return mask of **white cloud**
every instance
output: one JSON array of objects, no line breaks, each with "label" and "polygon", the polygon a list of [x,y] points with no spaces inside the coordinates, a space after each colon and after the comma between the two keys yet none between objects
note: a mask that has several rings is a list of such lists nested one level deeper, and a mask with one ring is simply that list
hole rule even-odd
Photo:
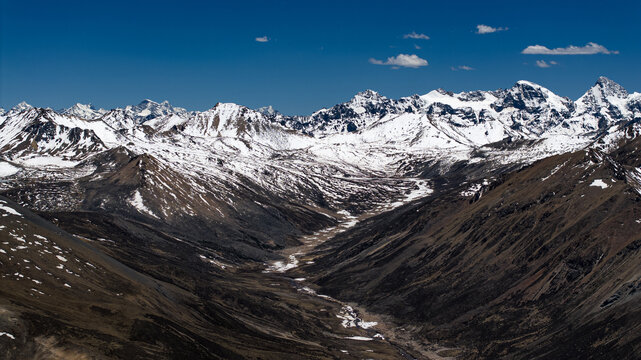
[{"label": "white cloud", "polygon": [[416,44],[414,44],[414,48],[418,50],[422,49],[420,48],[422,47]]},{"label": "white cloud", "polygon": [[611,51],[601,45],[597,44],[593,42],[590,42],[584,46],[575,46],[571,45],[564,48],[560,48],[550,49],[544,46],[540,45],[531,45],[524,49],[521,53],[524,54],[553,55],[582,55],[605,54],[618,54],[618,51]]},{"label": "white cloud", "polygon": [[263,36],[261,37],[257,37],[256,36],[255,41],[260,42],[268,42],[270,40],[267,36]]},{"label": "white cloud", "polygon": [[400,67],[417,68],[428,65],[427,60],[421,58],[414,54],[410,55],[406,54],[400,54],[394,57],[388,57],[386,61],[379,60],[372,58],[368,59],[370,63],[378,65],[390,65],[394,67]]},{"label": "white cloud", "polygon": [[459,66],[452,66],[451,69],[453,71],[463,70],[464,71],[471,71],[476,69],[466,65],[461,65]]},{"label": "white cloud", "polygon": [[481,25],[477,25],[477,34],[485,34],[492,33],[500,31],[506,31],[509,29],[506,27],[497,27],[497,28],[490,26],[479,24]]},{"label": "white cloud", "polygon": [[403,35],[403,38],[406,39],[410,38],[411,39],[418,39],[429,40],[430,38],[430,37],[426,35],[421,33],[421,34],[415,32],[411,32],[413,33]]},{"label": "white cloud", "polygon": [[551,64],[548,64],[546,61],[542,60],[537,60],[535,64],[535,66],[539,67],[540,68],[547,68],[551,67]]}]

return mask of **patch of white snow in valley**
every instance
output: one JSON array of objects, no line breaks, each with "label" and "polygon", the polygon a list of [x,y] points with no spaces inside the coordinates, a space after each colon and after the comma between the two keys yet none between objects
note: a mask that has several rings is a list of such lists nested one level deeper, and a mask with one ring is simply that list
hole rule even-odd
[{"label": "patch of white snow in valley", "polygon": [[145,206],[141,195],[139,191],[137,190],[136,190],[132,199],[129,200],[129,203],[136,208],[139,212],[148,214],[156,218],[158,218],[152,211]]},{"label": "patch of white snow in valley", "polygon": [[337,211],[337,214],[343,215],[348,217],[352,216],[350,212],[346,210],[342,209],[344,210],[341,210]]},{"label": "patch of white snow in valley", "polygon": [[360,336],[349,336],[351,337],[346,337],[346,339],[362,341],[370,341],[374,340],[373,338]]},{"label": "patch of white snow in valley", "polygon": [[415,188],[411,189],[408,193],[406,193],[404,198],[399,201],[389,204],[388,208],[392,209],[403,205],[412,201],[432,194],[434,190],[430,187],[428,182],[425,180],[421,180],[415,179]]},{"label": "patch of white snow in valley", "polygon": [[356,311],[349,305],[344,305],[341,309],[340,313],[336,316],[342,320],[342,326],[346,328],[355,327],[366,329],[372,328],[378,324],[377,322],[366,322],[361,319],[358,315]]},{"label": "patch of white snow in valley", "polygon": [[307,294],[316,296],[317,295],[316,291],[308,287],[305,286],[297,290],[299,291]]},{"label": "patch of white snow in valley", "polygon": [[461,192],[460,195],[465,197],[469,197],[473,196],[482,188],[482,184],[473,184],[466,190]]},{"label": "patch of white snow in valley", "polygon": [[266,272],[274,272],[283,273],[298,266],[299,261],[296,259],[295,255],[289,255],[288,262],[286,263],[282,261],[277,261],[273,263],[264,271]]},{"label": "patch of white snow in valley", "polygon": [[9,163],[5,162],[0,162],[0,178],[10,176],[16,173],[20,170],[19,168],[14,166]]},{"label": "patch of white snow in valley", "polygon": [[35,168],[51,166],[51,167],[66,168],[73,167],[78,164],[78,161],[72,161],[63,159],[59,157],[47,156],[37,156],[29,158],[22,160],[20,160],[22,165]]},{"label": "patch of white snow in valley", "polygon": [[[4,204],[8,204],[0,199],[0,210],[1,210],[9,214],[10,214],[23,217],[22,216],[22,215],[14,209]],[[2,215],[5,216],[7,216],[7,214]]]},{"label": "patch of white snow in valley", "polygon": [[14,340],[15,340],[15,338],[12,334],[5,332],[0,332],[0,336],[6,336]]},{"label": "patch of white snow in valley", "polygon": [[605,189],[609,187],[604,181],[600,179],[596,179],[589,185],[592,186],[596,187],[600,187],[603,189]]},{"label": "patch of white snow in valley", "polygon": [[567,159],[564,163],[557,166],[553,169],[549,175],[541,179],[541,181],[545,181],[561,169],[567,162]]},{"label": "patch of white snow in valley", "polygon": [[199,256],[202,260],[210,263],[214,265],[218,266],[222,269],[225,270],[227,266],[224,264],[216,260],[208,258],[207,256],[203,255],[199,255]]},{"label": "patch of white snow in valley", "polygon": [[341,223],[340,227],[347,229],[352,227],[356,225],[359,221],[357,217],[355,217],[351,216],[347,218],[345,222]]}]

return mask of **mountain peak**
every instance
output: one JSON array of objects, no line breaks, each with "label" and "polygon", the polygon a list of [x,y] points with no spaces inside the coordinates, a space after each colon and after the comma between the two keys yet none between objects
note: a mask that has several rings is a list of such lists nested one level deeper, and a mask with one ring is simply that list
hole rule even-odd
[{"label": "mountain peak", "polygon": [[264,115],[269,116],[275,116],[280,114],[280,112],[278,110],[274,109],[272,105],[268,105],[270,106],[259,107],[261,108],[256,109],[256,111]]},{"label": "mountain peak", "polygon": [[33,108],[34,107],[24,101],[21,102],[9,110],[15,112],[20,112],[25,110]]},{"label": "mountain peak", "polygon": [[143,99],[138,105],[140,106],[155,105],[153,104],[158,105],[158,103],[152,100],[148,99]]},{"label": "mountain peak", "polygon": [[13,108],[17,108],[24,109],[34,107],[24,101],[22,101]]},{"label": "mountain peak", "polygon": [[375,91],[370,89],[369,89],[365,90],[357,93],[354,98],[360,97],[358,98],[373,99],[379,99],[384,97]]},{"label": "mountain peak", "polygon": [[62,114],[75,116],[84,119],[94,119],[103,115],[108,112],[103,109],[97,109],[91,104],[85,104],[77,103],[72,106],[68,108],[59,110],[58,113]]},{"label": "mountain peak", "polygon": [[598,87],[602,89],[604,95],[609,96],[614,96],[623,98],[628,96],[628,92],[622,86],[608,78],[604,76],[600,76],[593,87]]},{"label": "mountain peak", "polygon": [[524,80],[518,80],[513,87],[527,87],[537,89],[545,88],[544,87],[538,84],[534,83],[530,81]]}]

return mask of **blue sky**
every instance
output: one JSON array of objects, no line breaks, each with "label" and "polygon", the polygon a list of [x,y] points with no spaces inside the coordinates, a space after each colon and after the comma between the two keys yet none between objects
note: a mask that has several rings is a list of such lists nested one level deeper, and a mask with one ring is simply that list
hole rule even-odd
[{"label": "blue sky", "polygon": [[[641,28],[638,23],[641,13],[641,1],[491,1],[432,2],[428,1],[210,1],[60,1],[0,0],[0,106],[8,108],[23,100],[35,106],[66,107],[78,102],[109,108],[135,103],[148,98],[195,110],[204,110],[219,102],[234,102],[251,107],[271,105],[287,114],[305,114],[349,99],[358,91],[372,89],[392,98],[426,93],[438,87],[453,91],[506,88],[522,78],[538,83],[561,95],[575,99],[588,89],[601,74],[618,82],[630,91],[641,91]],[[522,54],[526,47],[543,45],[553,53],[574,52],[598,52],[594,54],[570,55],[543,54],[541,48],[531,48],[536,54]],[[499,31],[478,34],[478,25],[486,25]],[[429,37],[421,36],[403,37],[413,33]]]}]

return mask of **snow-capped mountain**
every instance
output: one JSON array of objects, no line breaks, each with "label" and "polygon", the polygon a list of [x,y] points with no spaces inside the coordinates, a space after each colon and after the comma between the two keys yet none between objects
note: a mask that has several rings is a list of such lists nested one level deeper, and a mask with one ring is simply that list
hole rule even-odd
[{"label": "snow-capped mountain", "polygon": [[[43,155],[54,156],[64,159],[78,157],[85,157],[89,154],[108,149],[103,141],[115,141],[112,131],[106,130],[107,126],[101,122],[91,122],[59,114],[50,109],[35,108],[22,105],[19,110],[15,108],[10,111],[0,124],[0,147],[5,158],[20,160],[28,159],[36,155]],[[96,132],[101,133],[99,137]]]},{"label": "snow-capped mountain", "polygon": [[33,108],[32,106],[27,103],[23,101],[24,102],[21,102],[4,113],[5,116],[14,115],[22,112],[29,109]]},{"label": "snow-capped mountain", "polygon": [[64,109],[59,110],[58,113],[66,115],[69,115],[88,120],[96,119],[104,115],[108,111],[104,109],[96,109],[93,105],[89,104],[83,104],[77,103],[71,107]]},{"label": "snow-capped mountain", "polygon": [[274,109],[272,105],[268,105],[270,106],[261,107],[255,110],[266,116],[273,117],[274,117],[281,114],[278,110]]},{"label": "snow-capped mountain", "polygon": [[[338,159],[355,167],[375,171],[395,168],[410,153],[422,156],[451,156],[456,159],[470,159],[470,154],[478,148],[507,139],[538,140],[540,155],[558,153],[589,144],[599,135],[615,132],[617,124],[626,123],[641,117],[640,95],[628,93],[619,85],[603,77],[577,101],[562,97],[539,85],[526,81],[519,81],[509,89],[455,93],[439,89],[420,96],[416,95],[394,100],[369,90],[357,94],[348,102],[318,111],[309,116],[284,116],[271,108],[255,110],[231,103],[220,103],[205,111],[190,111],[172,106],[166,101],[159,103],[147,99],[136,105],[107,111],[80,104],[58,112],[47,109],[35,109],[23,102],[0,116],[2,131],[2,148],[6,150],[5,158],[17,157],[17,148],[22,157],[29,148],[25,143],[34,121],[62,126],[81,135],[96,145],[81,148],[97,150],[125,145],[139,152],[155,151],[159,148],[178,147],[183,148],[210,146],[210,150],[200,149],[206,153],[221,150],[263,158],[272,156],[274,151],[304,151],[328,162]],[[50,130],[47,137],[37,136],[38,146],[28,151],[43,152],[37,149],[57,149],[70,142],[76,144],[79,135],[62,135],[66,130]],[[74,158],[87,157],[91,152],[73,150]],[[43,141],[56,142],[55,146],[44,146]]]},{"label": "snow-capped mountain", "polygon": [[153,119],[177,116],[183,118],[187,117],[189,112],[182,108],[171,106],[168,101],[163,101],[162,103],[158,103],[151,100],[145,99],[137,105],[130,105],[123,108],[116,108],[104,114],[100,119],[115,129],[130,129]]},{"label": "snow-capped mountain", "polygon": [[588,126],[592,129],[602,131],[622,120],[636,117],[640,114],[634,114],[634,106],[632,103],[633,98],[638,98],[638,94],[630,95],[623,87],[609,79],[604,77],[600,77],[595,85],[576,101],[576,105],[575,118],[578,118],[583,124]]}]

